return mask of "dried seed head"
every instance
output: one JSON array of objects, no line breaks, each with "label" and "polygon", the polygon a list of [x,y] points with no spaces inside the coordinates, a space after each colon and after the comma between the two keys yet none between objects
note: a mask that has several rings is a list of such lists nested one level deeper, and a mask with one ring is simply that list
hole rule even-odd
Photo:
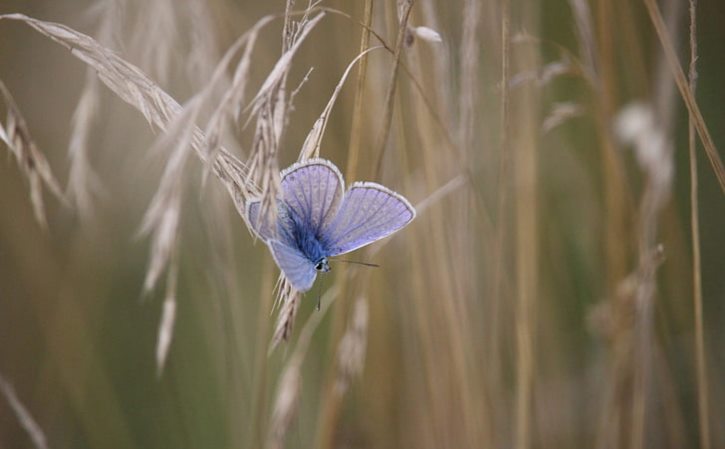
[{"label": "dried seed head", "polygon": [[339,393],[344,393],[348,388],[354,377],[361,374],[364,366],[365,355],[367,342],[368,314],[368,304],[366,298],[360,296],[355,303],[353,311],[351,323],[342,338],[338,348],[338,377],[336,381],[336,388]]},{"label": "dried seed head", "polygon": [[432,29],[428,27],[424,26],[414,27],[414,32],[415,36],[425,41],[433,43],[442,43],[443,41],[439,33]]},{"label": "dried seed head", "polygon": [[656,116],[651,105],[639,102],[635,102],[624,107],[615,118],[615,133],[621,142],[633,147],[637,161],[641,168],[650,178],[656,193],[661,198],[667,194],[674,171],[673,161],[671,157],[672,149],[665,132],[656,121]]},{"label": "dried seed head", "polygon": [[42,190],[43,185],[60,200],[64,200],[59,184],[56,180],[44,155],[40,152],[32,139],[26,123],[6,86],[0,80],[0,99],[4,101],[6,112],[6,121],[4,125],[0,122],[0,141],[4,142],[20,166],[21,170],[30,182],[30,196],[36,218],[42,228],[47,226]]}]

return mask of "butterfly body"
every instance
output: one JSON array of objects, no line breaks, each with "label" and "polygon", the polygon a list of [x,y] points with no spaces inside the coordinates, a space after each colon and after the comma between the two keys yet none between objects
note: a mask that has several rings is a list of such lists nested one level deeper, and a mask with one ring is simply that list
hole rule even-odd
[{"label": "butterfly body", "polygon": [[[294,247],[307,258],[310,262],[314,264],[317,271],[328,272],[330,270],[326,255],[329,254],[329,250],[322,245],[321,240],[321,236],[317,230],[309,226],[307,222],[302,218],[295,215],[293,211],[289,211],[293,225],[292,239],[290,241],[294,242]],[[284,207],[284,203],[280,202],[280,207]]]},{"label": "butterfly body", "polygon": [[369,182],[355,183],[345,193],[343,178],[335,165],[325,159],[312,159],[291,166],[281,173],[281,194],[277,201],[275,223],[268,216],[261,216],[261,200],[250,200],[247,205],[247,220],[257,235],[268,245],[277,264],[295,289],[303,292],[309,290],[314,282],[317,272],[326,272],[330,270],[328,258],[349,252],[392,234],[406,225],[415,217],[415,210],[405,198],[381,185]]}]

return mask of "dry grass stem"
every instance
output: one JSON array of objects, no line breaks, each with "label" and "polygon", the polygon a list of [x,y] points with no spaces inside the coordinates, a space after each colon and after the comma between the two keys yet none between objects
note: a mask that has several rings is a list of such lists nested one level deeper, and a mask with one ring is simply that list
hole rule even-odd
[{"label": "dry grass stem", "polygon": [[[690,170],[690,203],[693,279],[693,299],[695,326],[695,363],[697,375],[699,429],[701,449],[711,449],[711,445],[709,419],[709,399],[710,395],[707,374],[707,366],[705,353],[702,286],[701,269],[699,207],[697,161],[697,143],[693,119],[690,115],[688,125],[688,139]],[[697,0],[689,0],[689,7],[690,22],[689,27],[690,60],[688,81],[691,92],[695,95],[697,82],[697,63],[698,55],[696,34],[697,26]]]},{"label": "dry grass stem", "polygon": [[[359,64],[357,75],[350,136],[350,143],[348,151],[348,161],[345,173],[348,179],[354,179],[358,171],[358,165],[360,150],[362,144],[364,111],[367,74],[368,58],[364,55]],[[372,20],[373,14],[373,0],[365,0],[364,7],[362,28],[358,53],[363,54],[369,47]]]},{"label": "dry grass stem", "polygon": [[393,115],[394,102],[397,82],[397,76],[400,64],[402,52],[404,48],[405,40],[409,17],[415,0],[403,0],[398,2],[398,15],[399,19],[398,28],[398,32],[395,49],[393,65],[391,65],[387,91],[385,97],[384,103],[385,107],[382,118],[381,129],[377,143],[377,161],[375,165],[375,173],[380,174],[387,144]]},{"label": "dry grass stem", "polygon": [[688,82],[678,58],[673,44],[668,34],[658,6],[655,0],[643,0],[647,8],[651,20],[654,26],[661,44],[664,50],[666,59],[681,95],[685,103],[712,167],[719,182],[721,189],[725,194],[725,169],[708,129],[693,93],[689,87]]}]

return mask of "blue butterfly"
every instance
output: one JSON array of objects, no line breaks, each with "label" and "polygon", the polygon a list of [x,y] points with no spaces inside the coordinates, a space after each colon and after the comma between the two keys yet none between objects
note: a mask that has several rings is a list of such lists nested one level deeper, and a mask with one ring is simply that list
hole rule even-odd
[{"label": "blue butterfly", "polygon": [[327,258],[347,253],[383,238],[399,230],[412,221],[416,213],[412,205],[402,196],[379,184],[370,182],[355,182],[345,193],[343,177],[337,167],[326,159],[312,159],[294,164],[281,172],[281,195],[277,202],[277,223],[271,223],[264,217],[260,217],[260,200],[249,200],[246,207],[247,219],[255,233],[268,245],[275,261],[291,284],[297,291],[304,292],[311,288],[318,272],[326,272],[330,270]]}]

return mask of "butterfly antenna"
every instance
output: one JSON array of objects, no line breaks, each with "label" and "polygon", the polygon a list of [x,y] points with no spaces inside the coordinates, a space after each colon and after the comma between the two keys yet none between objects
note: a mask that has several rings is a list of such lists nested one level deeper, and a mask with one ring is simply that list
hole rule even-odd
[{"label": "butterfly antenna", "polygon": [[370,267],[374,267],[375,268],[380,267],[380,265],[376,264],[358,261],[346,260],[342,259],[338,259],[337,261],[342,262]]}]

